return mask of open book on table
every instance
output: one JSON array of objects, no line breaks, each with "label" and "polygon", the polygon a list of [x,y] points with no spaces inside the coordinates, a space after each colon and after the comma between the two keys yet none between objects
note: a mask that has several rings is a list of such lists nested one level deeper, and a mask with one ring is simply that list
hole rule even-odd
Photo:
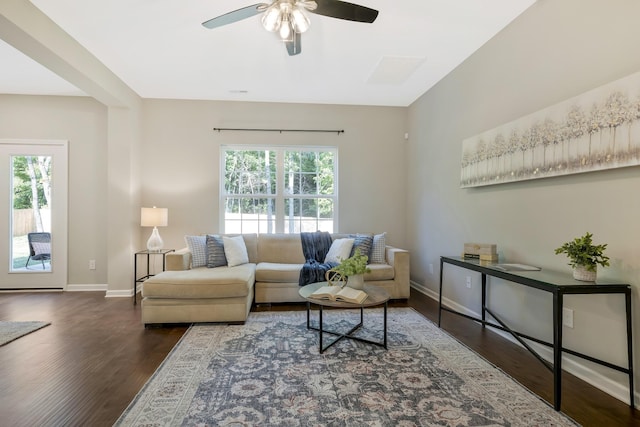
[{"label": "open book on table", "polygon": [[328,299],[332,301],[340,301],[358,304],[360,304],[366,300],[367,296],[365,292],[348,287],[330,286],[323,286],[315,291],[310,295],[312,298],[323,299]]}]

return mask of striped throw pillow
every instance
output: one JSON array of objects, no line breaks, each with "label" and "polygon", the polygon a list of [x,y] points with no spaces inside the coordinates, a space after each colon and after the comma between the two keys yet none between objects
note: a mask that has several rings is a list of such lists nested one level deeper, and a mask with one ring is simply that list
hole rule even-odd
[{"label": "striped throw pillow", "polygon": [[207,261],[207,268],[213,268],[227,265],[227,260],[225,255],[224,244],[222,237],[218,235],[206,235]]}]

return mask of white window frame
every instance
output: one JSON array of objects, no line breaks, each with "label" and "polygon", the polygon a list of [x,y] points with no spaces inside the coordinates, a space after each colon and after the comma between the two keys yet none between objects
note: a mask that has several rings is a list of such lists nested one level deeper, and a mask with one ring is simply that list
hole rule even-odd
[{"label": "white window frame", "polygon": [[[220,145],[219,200],[219,228],[222,233],[226,233],[225,205],[227,197],[252,198],[256,195],[230,195],[226,193],[225,182],[226,167],[225,156],[225,151],[263,151],[268,150],[276,153],[276,194],[270,195],[259,195],[260,198],[273,198],[275,205],[275,233],[286,233],[285,226],[285,200],[290,198],[299,199],[331,199],[333,204],[333,232],[339,231],[338,216],[338,148],[333,146],[276,146],[270,145],[266,146],[258,145]],[[316,152],[332,152],[334,159],[334,191],[332,195],[291,195],[285,192],[284,161],[285,153],[289,151]]]}]

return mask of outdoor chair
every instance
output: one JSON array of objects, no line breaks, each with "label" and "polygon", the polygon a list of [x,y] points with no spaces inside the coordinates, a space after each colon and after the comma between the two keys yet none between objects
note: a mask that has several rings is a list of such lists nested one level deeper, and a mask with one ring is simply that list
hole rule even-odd
[{"label": "outdoor chair", "polygon": [[48,232],[37,232],[33,233],[28,233],[28,238],[30,253],[25,266],[27,269],[30,260],[42,261],[43,270],[45,267],[44,260],[51,260],[51,234]]}]

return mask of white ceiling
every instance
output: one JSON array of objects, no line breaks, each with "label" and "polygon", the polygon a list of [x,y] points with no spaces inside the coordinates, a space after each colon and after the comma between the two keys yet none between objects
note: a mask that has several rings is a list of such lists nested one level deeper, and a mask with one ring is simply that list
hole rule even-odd
[{"label": "white ceiling", "polygon": [[[251,0],[31,0],[31,2],[93,54],[142,98],[157,98],[404,106],[409,105],[452,70],[532,4],[536,0],[357,0],[351,1],[381,11],[373,24],[356,23],[310,14],[311,28],[302,37],[302,54],[290,58],[278,38],[262,28],[259,15],[213,30],[205,29],[201,23],[211,18],[252,4]],[[0,93],[54,94],[82,95],[80,91],[4,43],[0,43],[0,61],[4,66],[0,70]]]}]

